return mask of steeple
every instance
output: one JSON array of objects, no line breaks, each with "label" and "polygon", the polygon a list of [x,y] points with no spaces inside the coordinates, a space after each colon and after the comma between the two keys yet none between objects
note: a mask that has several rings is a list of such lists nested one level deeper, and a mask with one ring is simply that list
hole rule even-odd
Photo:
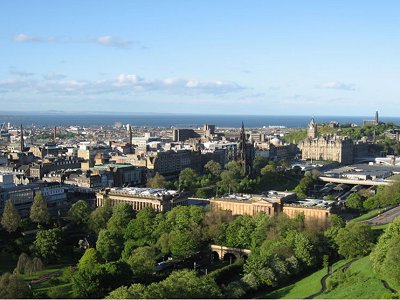
[{"label": "steeple", "polygon": [[251,173],[251,168],[252,154],[251,156],[252,150],[251,145],[247,144],[247,140],[243,121],[242,123],[239,141],[239,160],[243,170],[243,174],[248,177]]},{"label": "steeple", "polygon": [[20,144],[21,152],[23,152],[25,148],[24,143],[23,127],[21,123],[20,128]]}]

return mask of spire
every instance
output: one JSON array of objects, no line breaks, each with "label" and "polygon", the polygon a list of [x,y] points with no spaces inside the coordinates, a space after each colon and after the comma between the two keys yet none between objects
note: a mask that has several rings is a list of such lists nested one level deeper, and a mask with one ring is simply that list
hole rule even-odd
[{"label": "spire", "polygon": [[241,130],[240,134],[239,153],[240,164],[242,165],[243,170],[243,174],[246,175],[246,176],[250,174],[250,165],[248,160],[248,156],[247,141],[244,126],[243,120],[242,122]]},{"label": "spire", "polygon": [[24,146],[24,140],[23,131],[23,127],[21,123],[20,128],[21,133],[20,138],[21,141],[20,142],[21,152],[23,152],[25,147]]}]

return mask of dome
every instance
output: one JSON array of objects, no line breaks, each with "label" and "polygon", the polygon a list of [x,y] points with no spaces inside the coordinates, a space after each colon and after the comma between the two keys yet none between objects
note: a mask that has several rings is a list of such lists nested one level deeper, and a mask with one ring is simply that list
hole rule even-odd
[{"label": "dome", "polygon": [[272,138],[270,141],[270,143],[274,145],[275,146],[277,146],[281,144],[281,140],[279,138],[275,137],[276,138]]}]

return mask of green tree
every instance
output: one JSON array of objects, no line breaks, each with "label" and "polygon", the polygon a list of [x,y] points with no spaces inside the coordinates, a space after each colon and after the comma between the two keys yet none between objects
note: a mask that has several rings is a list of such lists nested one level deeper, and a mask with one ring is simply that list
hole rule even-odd
[{"label": "green tree", "polygon": [[295,187],[294,191],[300,199],[301,198],[306,198],[310,190],[313,188],[314,184],[314,180],[312,175],[310,174],[306,174],[301,180],[299,184]]},{"label": "green tree", "polygon": [[20,226],[21,224],[21,218],[18,212],[18,211],[13,204],[11,200],[8,200],[5,205],[2,217],[1,219],[1,223],[5,230],[9,233],[15,232]]},{"label": "green tree", "polygon": [[222,295],[220,290],[214,280],[207,276],[198,277],[194,271],[175,271],[166,279],[158,283],[153,283],[146,288],[144,298],[175,299],[179,298],[188,299],[220,298]]},{"label": "green tree", "polygon": [[266,175],[268,173],[275,173],[277,172],[277,168],[276,163],[272,162],[274,161],[269,161],[268,164],[263,167],[260,172],[261,172],[261,175]]},{"label": "green tree", "polygon": [[138,212],[135,218],[130,221],[127,227],[124,235],[126,240],[132,239],[137,247],[138,246],[153,245],[156,241],[153,235],[153,231],[155,228],[155,220],[156,214],[154,210],[150,207],[146,207]]},{"label": "green tree", "polygon": [[139,278],[151,275],[154,270],[156,262],[156,254],[154,248],[147,246],[143,247],[140,247],[134,250],[129,258],[127,262],[130,266],[135,277]]},{"label": "green tree", "polygon": [[268,163],[268,159],[263,156],[259,155],[256,155],[253,161],[253,169],[258,173],[260,173],[261,169],[267,165]]},{"label": "green tree", "polygon": [[398,256],[398,246],[397,246],[400,240],[400,216],[393,221],[380,237],[376,245],[370,255],[371,262],[375,271],[392,282],[399,282],[398,278],[400,277],[400,270],[398,267],[398,263],[392,263]]},{"label": "green tree", "polygon": [[198,175],[196,171],[190,168],[184,168],[180,173],[178,183],[179,181],[179,188],[180,190],[193,191],[197,187]]},{"label": "green tree", "polygon": [[18,259],[17,265],[14,271],[15,272],[19,273],[17,274],[21,274],[25,273],[27,264],[29,263],[31,259],[30,258],[26,253],[21,253]]},{"label": "green tree", "polygon": [[23,278],[16,274],[5,273],[0,276],[0,299],[15,299],[32,298],[32,293],[27,284],[23,279]]},{"label": "green tree", "polygon": [[82,225],[87,223],[88,221],[89,216],[90,212],[89,206],[86,201],[82,200],[78,201],[72,205],[68,212],[68,216],[70,220],[74,223],[78,225]]},{"label": "green tree", "polygon": [[213,160],[210,160],[204,165],[204,169],[209,173],[216,178],[220,175],[222,169],[220,163],[217,162]]},{"label": "green tree", "polygon": [[85,268],[74,273],[71,281],[72,283],[72,291],[75,298],[100,298],[103,296],[102,293],[101,279],[104,275],[101,269],[100,265],[95,265],[91,268]]},{"label": "green tree", "polygon": [[146,287],[145,285],[135,283],[137,284],[132,284],[130,287],[122,286],[111,292],[106,298],[107,299],[145,299]]},{"label": "green tree", "polygon": [[169,236],[169,245],[171,253],[174,257],[179,258],[186,258],[191,256],[196,253],[199,249],[200,243],[200,234],[199,230],[173,230]]},{"label": "green tree", "polygon": [[226,245],[224,246],[240,248],[244,248],[248,249],[250,247],[251,243],[252,232],[254,231],[255,227],[253,220],[253,218],[247,215],[242,215],[244,216],[239,216],[230,222],[226,230]]},{"label": "green tree", "polygon": [[96,265],[99,264],[99,256],[95,248],[88,248],[80,259],[77,265],[79,270],[84,270],[82,269],[88,268],[88,269],[92,268]]},{"label": "green tree", "polygon": [[283,170],[285,171],[290,170],[292,166],[290,162],[288,162],[290,161],[286,159],[282,159],[279,163]]},{"label": "green tree", "polygon": [[60,250],[62,238],[61,234],[61,230],[58,228],[54,228],[52,229],[44,230],[42,229],[37,232],[35,241],[34,242],[35,249],[38,255],[48,262],[53,261],[58,259],[60,255]]},{"label": "green tree", "polygon": [[235,173],[228,171],[223,171],[221,174],[221,179],[218,183],[218,190],[219,194],[228,193],[228,192],[233,193],[238,192],[240,187],[239,178]]},{"label": "green tree", "polygon": [[214,240],[218,237],[220,233],[221,228],[225,223],[226,225],[229,223],[233,220],[232,212],[227,210],[217,209],[209,209],[206,213],[203,220],[203,223],[205,227],[204,229],[204,233],[206,237],[206,239],[213,240]]},{"label": "green tree", "polygon": [[148,180],[147,185],[148,187],[153,188],[160,188],[165,187],[167,183],[164,176],[163,176],[157,172],[152,178]]},{"label": "green tree", "polygon": [[96,248],[98,252],[103,259],[107,261],[116,260],[119,258],[122,250],[122,247],[123,241],[121,236],[107,229],[104,229],[99,232],[98,240],[97,238]]},{"label": "green tree", "polygon": [[91,230],[95,233],[98,234],[101,229],[105,229],[107,227],[107,223],[111,217],[112,215],[112,210],[111,206],[110,201],[109,199],[106,199],[105,204],[104,206],[97,207],[95,210],[90,213],[89,220],[88,222],[90,230]]},{"label": "green tree", "polygon": [[335,239],[335,241],[339,248],[338,252],[345,257],[348,258],[363,256],[367,255],[371,251],[373,246],[374,236],[370,225],[362,223],[350,223],[345,227],[340,229]]},{"label": "green tree", "polygon": [[122,237],[127,226],[131,220],[134,216],[134,212],[133,211],[132,206],[126,203],[122,203],[114,206],[112,215],[107,224],[107,229],[114,234]]},{"label": "green tree", "polygon": [[388,250],[382,265],[382,275],[383,275],[391,282],[395,283],[399,283],[400,281],[400,264],[399,266],[400,252],[398,246],[400,242],[400,236],[398,235],[390,240]]},{"label": "green tree", "polygon": [[364,210],[363,203],[364,199],[357,193],[353,193],[346,199],[345,206],[348,208],[361,211]]},{"label": "green tree", "polygon": [[34,200],[31,207],[30,214],[30,219],[34,222],[39,224],[40,223],[47,223],[49,220],[49,216],[47,206],[47,204],[44,198],[41,193],[37,193],[34,198]]}]

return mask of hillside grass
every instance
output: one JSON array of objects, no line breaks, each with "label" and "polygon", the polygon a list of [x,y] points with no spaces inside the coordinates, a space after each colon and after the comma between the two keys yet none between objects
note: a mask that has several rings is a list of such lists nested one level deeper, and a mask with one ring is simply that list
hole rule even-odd
[{"label": "hillside grass", "polygon": [[383,210],[384,209],[374,209],[360,216],[350,220],[350,222],[358,222],[367,220],[379,215]]},{"label": "hillside grass", "polygon": [[[381,280],[372,270],[372,266],[368,256],[355,261],[345,272],[346,276],[344,280],[338,283],[338,285],[331,290],[318,296],[321,299],[376,299],[381,298],[385,294],[390,293],[390,290],[385,288]],[[327,287],[336,278],[332,276],[327,279]]]},{"label": "hillside grass", "polygon": [[[276,299],[280,298],[285,299],[303,299],[307,297],[320,291],[322,287],[320,282],[323,277],[328,273],[325,267],[300,280],[294,283],[271,292],[260,298],[272,299]],[[346,260],[340,260],[333,265],[333,271],[339,268],[349,261]]]}]

